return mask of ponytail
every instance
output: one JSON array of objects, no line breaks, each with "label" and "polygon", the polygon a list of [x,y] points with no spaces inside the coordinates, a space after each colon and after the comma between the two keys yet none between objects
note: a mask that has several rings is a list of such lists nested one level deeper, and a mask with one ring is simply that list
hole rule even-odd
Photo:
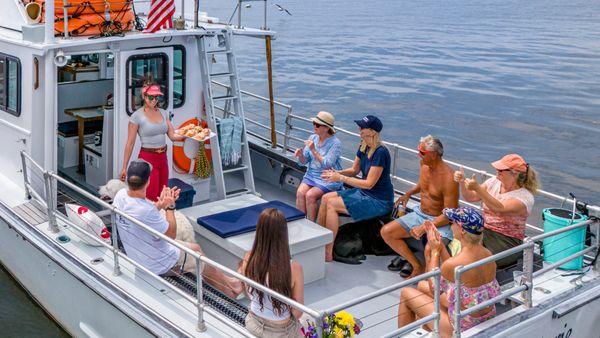
[{"label": "ponytail", "polygon": [[517,184],[521,187],[526,189],[533,194],[537,194],[537,192],[540,188],[540,184],[537,176],[537,172],[527,163],[527,168],[525,173],[519,173],[517,180]]}]

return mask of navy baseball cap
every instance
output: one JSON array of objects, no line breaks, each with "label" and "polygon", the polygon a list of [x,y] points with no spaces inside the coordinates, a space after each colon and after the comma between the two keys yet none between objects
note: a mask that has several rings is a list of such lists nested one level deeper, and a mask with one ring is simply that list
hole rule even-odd
[{"label": "navy baseball cap", "polygon": [[361,129],[368,128],[373,130],[377,132],[381,132],[383,125],[379,118],[375,116],[371,115],[368,115],[359,120],[354,120],[354,121]]},{"label": "navy baseball cap", "polygon": [[460,207],[456,209],[448,208],[443,209],[443,213],[451,222],[455,222],[461,225],[464,230],[472,234],[477,235],[481,235],[483,231],[484,227],[484,221],[483,217],[480,212],[475,209],[471,207]]},{"label": "navy baseball cap", "polygon": [[152,168],[151,164],[144,160],[140,159],[137,159],[130,162],[127,171],[127,180],[129,181],[132,177],[137,177],[145,184],[149,179]]}]

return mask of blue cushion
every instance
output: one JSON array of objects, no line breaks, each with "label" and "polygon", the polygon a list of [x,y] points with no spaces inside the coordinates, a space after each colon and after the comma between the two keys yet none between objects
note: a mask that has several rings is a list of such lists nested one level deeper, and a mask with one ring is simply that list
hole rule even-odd
[{"label": "blue cushion", "polygon": [[271,201],[265,203],[254,205],[248,207],[232,210],[198,218],[197,221],[199,225],[203,226],[221,237],[225,238],[256,230],[256,224],[258,220],[260,213],[267,208],[275,208],[283,212],[285,217],[288,222],[295,220],[300,219],[305,217],[305,213],[285,203],[278,201]]}]

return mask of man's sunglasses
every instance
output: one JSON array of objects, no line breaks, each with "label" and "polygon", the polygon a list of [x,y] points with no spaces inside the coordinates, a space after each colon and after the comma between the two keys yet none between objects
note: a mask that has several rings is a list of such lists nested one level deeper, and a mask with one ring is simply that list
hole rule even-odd
[{"label": "man's sunglasses", "polygon": [[324,126],[315,122],[313,122],[313,126],[317,128],[322,127],[320,126]]}]

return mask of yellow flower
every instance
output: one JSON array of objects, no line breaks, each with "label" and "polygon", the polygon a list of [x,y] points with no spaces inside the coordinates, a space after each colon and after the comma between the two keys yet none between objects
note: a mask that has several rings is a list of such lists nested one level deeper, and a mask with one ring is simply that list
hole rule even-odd
[{"label": "yellow flower", "polygon": [[345,336],[343,332],[342,328],[336,326],[333,331],[335,338],[345,338]]},{"label": "yellow flower", "polygon": [[345,311],[341,311],[336,313],[336,317],[341,326],[348,327],[351,329],[354,328],[355,323],[354,319],[352,315]]}]

